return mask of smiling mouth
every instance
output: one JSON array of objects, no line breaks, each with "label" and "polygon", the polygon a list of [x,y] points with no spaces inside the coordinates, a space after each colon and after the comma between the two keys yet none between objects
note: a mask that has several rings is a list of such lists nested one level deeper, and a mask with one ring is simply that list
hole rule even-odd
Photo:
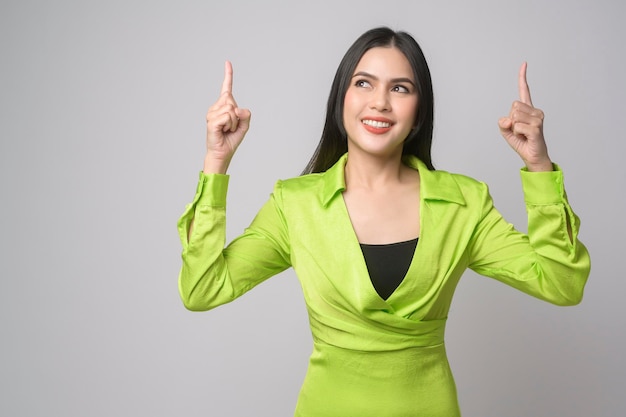
[{"label": "smiling mouth", "polygon": [[362,120],[362,123],[368,126],[370,126],[376,128],[387,128],[391,126],[391,124],[392,123],[386,122],[371,120],[365,119],[367,120]]}]

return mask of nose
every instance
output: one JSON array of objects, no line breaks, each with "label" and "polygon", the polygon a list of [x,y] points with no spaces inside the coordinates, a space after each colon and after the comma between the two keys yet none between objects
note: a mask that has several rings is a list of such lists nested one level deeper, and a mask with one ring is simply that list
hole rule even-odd
[{"label": "nose", "polygon": [[391,105],[389,99],[389,92],[384,89],[377,89],[371,93],[372,95],[370,103],[370,109],[381,111],[382,112],[391,110]]}]

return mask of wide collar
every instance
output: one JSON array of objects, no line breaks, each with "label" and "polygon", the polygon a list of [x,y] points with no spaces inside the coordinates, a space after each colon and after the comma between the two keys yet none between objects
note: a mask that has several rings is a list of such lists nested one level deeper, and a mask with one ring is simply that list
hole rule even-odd
[{"label": "wide collar", "polygon": [[[439,200],[465,205],[465,199],[459,186],[452,174],[444,171],[429,170],[423,162],[418,158],[412,155],[405,155],[402,160],[406,165],[419,171],[420,177],[420,195],[423,200]],[[345,178],[345,166],[349,155],[345,152],[332,167],[322,174],[323,181],[322,194],[321,196],[323,205],[327,206],[331,201],[335,197],[346,189]]]}]

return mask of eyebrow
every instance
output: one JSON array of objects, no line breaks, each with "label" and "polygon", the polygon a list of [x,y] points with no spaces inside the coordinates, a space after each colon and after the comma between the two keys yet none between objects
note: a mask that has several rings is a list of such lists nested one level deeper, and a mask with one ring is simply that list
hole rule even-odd
[{"label": "eyebrow", "polygon": [[[399,77],[401,78],[394,78],[390,80],[393,83],[398,83],[403,82],[411,84],[414,87],[416,87],[415,83],[409,78],[403,77]],[[351,77],[354,78],[360,76],[370,78],[375,80],[379,80],[379,78],[371,74],[364,71],[360,71],[356,73]]]}]

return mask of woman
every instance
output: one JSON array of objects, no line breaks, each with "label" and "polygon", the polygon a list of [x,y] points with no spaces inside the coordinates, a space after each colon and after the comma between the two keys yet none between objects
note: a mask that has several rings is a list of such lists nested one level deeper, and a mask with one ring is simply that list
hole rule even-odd
[{"label": "woman", "polygon": [[273,193],[247,230],[224,249],[227,166],[249,127],[250,111],[238,107],[232,95],[232,66],[227,62],[221,96],[207,113],[207,153],[196,196],[178,223],[183,249],[183,262],[178,285],[187,309],[206,310],[231,301],[269,277],[293,266],[303,288],[315,345],[296,409],[295,416],[430,416],[460,416],[454,381],[447,361],[443,337],[445,324],[455,286],[466,267],[501,281],[534,296],[562,306],[580,303],[590,264],[588,253],[578,239],[579,221],[566,200],[561,173],[548,156],[542,132],[543,113],[532,105],[526,79],[526,64],[521,66],[519,78],[520,100],[513,103],[509,116],[499,119],[500,132],[527,165],[521,172],[529,219],[527,236],[513,229],[494,208],[486,186],[467,177],[434,170],[430,158],[433,118],[433,97],[429,71],[421,49],[409,34],[380,27],[366,32],[351,46],[340,64],[332,86],[322,139],[303,176],[277,183]]}]

